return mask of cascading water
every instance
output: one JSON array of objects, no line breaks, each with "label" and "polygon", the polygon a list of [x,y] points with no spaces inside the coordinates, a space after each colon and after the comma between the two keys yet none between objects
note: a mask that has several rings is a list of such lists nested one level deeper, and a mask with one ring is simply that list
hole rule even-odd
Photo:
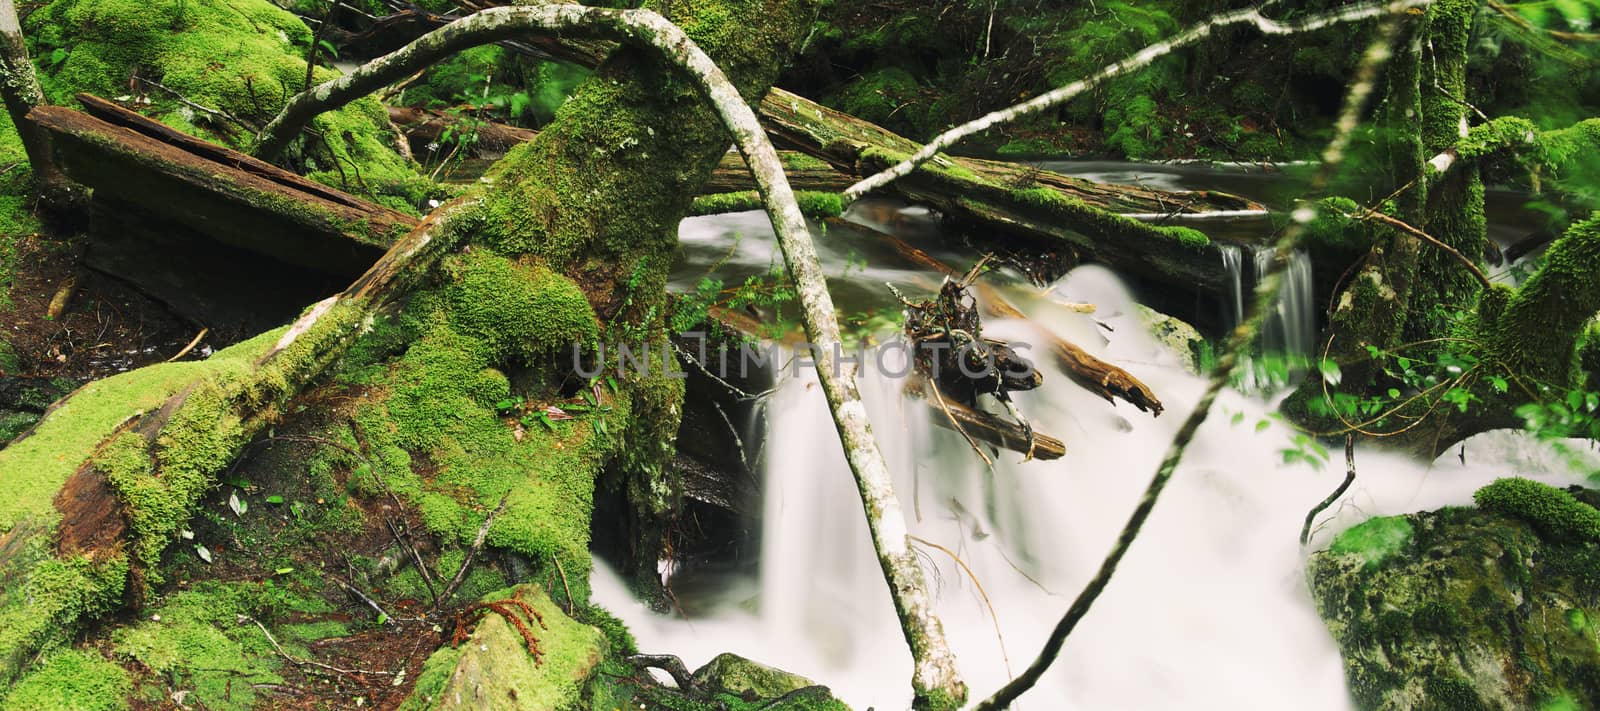
[{"label": "cascading water", "polygon": [[1232,310],[1227,315],[1228,319],[1226,323],[1231,328],[1244,320],[1243,308],[1244,301],[1242,260],[1243,248],[1237,244],[1218,244],[1223,266],[1229,276],[1230,282],[1230,293]]},{"label": "cascading water", "polygon": [[[1312,353],[1316,326],[1312,265],[1309,254],[1302,250],[1296,250],[1290,255],[1282,275],[1282,284],[1274,309],[1263,326],[1260,339],[1262,351],[1282,353],[1293,356],[1309,357]],[[1252,251],[1254,284],[1258,284],[1271,267],[1277,252],[1271,248]]]},{"label": "cascading water", "polygon": [[[897,490],[936,590],[937,610],[974,699],[986,696],[1031,662],[1048,631],[1094,571],[1139,498],[1175,430],[1205,386],[1143,330],[1133,303],[1114,274],[1086,266],[1068,275],[1054,296],[1098,304],[1095,316],[1080,315],[1019,286],[1006,289],[1032,323],[992,321],[985,332],[1017,342],[1038,342],[1036,327],[1046,328],[1128,368],[1162,397],[1170,413],[1158,419],[1107,403],[1075,386],[1035,348],[1047,385],[1016,396],[1037,429],[1064,439],[1069,454],[1060,461],[1019,463],[1016,454],[1002,452],[990,472],[955,434],[931,427],[927,408],[898,394],[898,381],[867,369],[861,378],[875,432],[895,475]],[[1159,505],[1110,585],[1038,686],[1016,704],[1019,709],[1254,708],[1348,709],[1349,703],[1336,647],[1315,612],[1303,578],[1304,554],[1296,540],[1305,512],[1343,478],[1338,461],[1321,470],[1281,463],[1289,434],[1275,423],[1258,432],[1255,425],[1270,409],[1261,399],[1229,391],[1219,400]],[[812,374],[786,375],[770,407],[763,560],[758,584],[731,587],[718,612],[691,620],[654,615],[632,599],[614,575],[597,563],[594,597],[626,620],[644,651],[679,654],[692,668],[727,650],[808,676],[857,708],[907,708],[911,662],[871,549],[858,496]],[[1396,454],[1360,450],[1357,483],[1330,511],[1311,545],[1324,546],[1334,532],[1369,517],[1468,503],[1477,486],[1513,473],[1563,484],[1573,479],[1570,461],[1518,436],[1493,432],[1468,442],[1463,465],[1452,452],[1431,465]],[[981,584],[981,590],[948,553],[956,554]]]}]

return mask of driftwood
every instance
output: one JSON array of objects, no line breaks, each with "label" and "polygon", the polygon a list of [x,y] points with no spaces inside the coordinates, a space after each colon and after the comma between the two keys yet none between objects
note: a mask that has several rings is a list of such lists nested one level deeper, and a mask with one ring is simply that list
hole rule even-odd
[{"label": "driftwood", "polygon": [[906,394],[925,400],[931,411],[930,416],[933,423],[990,445],[1024,454],[1031,453],[1033,459],[1046,460],[1059,459],[1065,455],[1065,444],[1060,440],[1042,433],[1028,431],[1023,426],[987,412],[973,408],[947,396],[939,398],[943,403],[938,403],[930,389],[932,385],[926,378],[916,377],[907,382],[905,389]]},{"label": "driftwood", "polygon": [[[1040,335],[1046,339],[1058,363],[1074,382],[1112,402],[1120,398],[1142,411],[1149,411],[1158,416],[1163,412],[1163,404],[1148,387],[1122,368],[1102,360],[1044,328],[1036,328]],[[954,269],[896,236],[861,224],[834,218],[829,222],[865,232],[890,246],[910,262],[947,276],[958,276]],[[981,281],[972,284],[985,315],[1001,318],[1026,320],[1026,316],[991,286]]]}]

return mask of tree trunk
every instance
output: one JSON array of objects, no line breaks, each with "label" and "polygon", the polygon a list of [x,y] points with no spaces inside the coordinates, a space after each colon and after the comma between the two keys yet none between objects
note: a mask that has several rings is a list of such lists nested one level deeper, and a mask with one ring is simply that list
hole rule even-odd
[{"label": "tree trunk", "polygon": [[39,194],[47,203],[60,203],[70,198],[70,186],[55,165],[48,141],[43,133],[25,120],[29,110],[45,103],[34,68],[28,54],[13,0],[0,0],[0,94],[30,162]]}]

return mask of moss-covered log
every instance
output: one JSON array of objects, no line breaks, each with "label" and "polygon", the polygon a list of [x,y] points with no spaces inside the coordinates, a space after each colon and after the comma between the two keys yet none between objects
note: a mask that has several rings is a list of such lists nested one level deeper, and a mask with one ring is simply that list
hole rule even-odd
[{"label": "moss-covered log", "polygon": [[291,263],[334,274],[358,273],[373,263],[387,247],[418,224],[415,218],[365,201],[226,148],[195,139],[95,97],[80,94],[79,100],[95,114],[91,115],[62,107],[40,107],[29,114],[29,121],[51,135],[63,168],[75,180],[94,189],[96,197],[109,197],[181,223],[214,239]]}]

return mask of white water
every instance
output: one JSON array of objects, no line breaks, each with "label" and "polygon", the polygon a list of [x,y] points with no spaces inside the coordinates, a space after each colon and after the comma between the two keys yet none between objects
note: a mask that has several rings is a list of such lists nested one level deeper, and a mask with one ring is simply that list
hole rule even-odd
[{"label": "white water", "polygon": [[[1289,435],[1277,425],[1258,433],[1254,425],[1269,408],[1258,398],[1225,393],[1118,573],[1039,685],[1018,702],[1021,709],[1278,708],[1349,709],[1338,651],[1315,612],[1303,579],[1304,554],[1296,542],[1304,514],[1342,479],[1342,460],[1318,470],[1280,464]],[[997,616],[1012,672],[1029,665],[1050,628],[1096,568],[1139,498],[1167,444],[1204,387],[1141,329],[1128,294],[1110,271],[1090,266],[1071,273],[1054,296],[1099,305],[1093,317],[1070,312],[1023,289],[1010,293],[1033,320],[1129,369],[1163,398],[1169,413],[1155,420],[1124,405],[1116,408],[1072,385],[1048,362],[1044,390],[1019,394],[1020,406],[1039,430],[1064,439],[1069,453],[1062,461],[1018,463],[1019,456],[1003,452],[992,475],[954,434],[930,426],[923,407],[900,399],[894,382],[867,372],[862,380],[876,434],[894,471],[913,534],[957,551],[981,583]],[[594,596],[628,622],[644,652],[678,654],[692,669],[721,652],[733,652],[808,676],[857,708],[907,708],[911,663],[870,548],[859,502],[819,391],[809,373],[783,383],[770,408],[763,563],[759,584],[732,587],[718,612],[688,621],[653,614],[631,599],[614,575],[597,563]],[[1324,547],[1333,533],[1373,515],[1397,514],[1470,502],[1471,491],[1497,477],[1517,474],[1561,484],[1577,479],[1562,456],[1517,436],[1493,432],[1467,444],[1464,466],[1452,452],[1431,466],[1394,454],[1358,451],[1358,482],[1325,518],[1311,547]],[[1009,678],[989,613],[971,580],[943,552],[929,548],[926,567],[938,589],[938,612],[974,699],[986,697]],[[1026,324],[992,322],[985,333],[1021,341],[1038,341]]]}]

